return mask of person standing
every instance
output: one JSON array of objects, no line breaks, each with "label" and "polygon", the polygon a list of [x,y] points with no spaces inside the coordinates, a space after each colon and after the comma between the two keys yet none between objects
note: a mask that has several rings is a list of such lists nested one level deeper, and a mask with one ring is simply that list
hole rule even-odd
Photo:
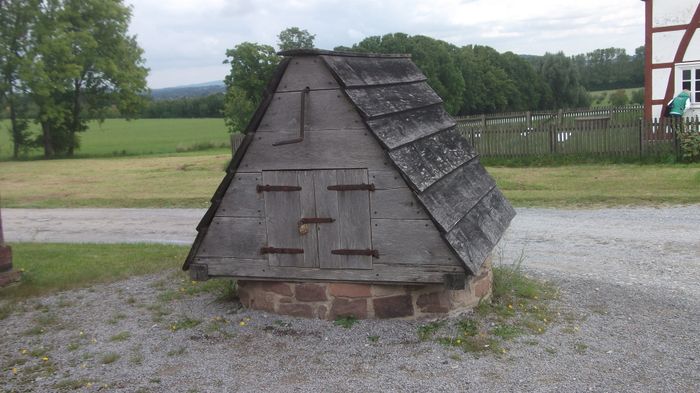
[{"label": "person standing", "polygon": [[690,101],[690,90],[685,89],[680,93],[671,101],[669,114],[672,119],[680,119],[687,108]]}]

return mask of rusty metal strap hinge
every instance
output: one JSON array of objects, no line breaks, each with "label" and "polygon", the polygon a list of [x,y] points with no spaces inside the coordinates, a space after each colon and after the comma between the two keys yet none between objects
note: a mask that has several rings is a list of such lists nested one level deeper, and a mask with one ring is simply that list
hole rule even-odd
[{"label": "rusty metal strap hinge", "polygon": [[331,250],[331,254],[338,255],[350,255],[371,256],[374,258],[379,258],[379,254],[378,250],[370,249],[338,249],[336,250]]},{"label": "rusty metal strap hinge", "polygon": [[261,254],[303,254],[304,250],[302,249],[290,248],[284,248],[266,247],[262,247],[260,250]]},{"label": "rusty metal strap hinge", "polygon": [[331,223],[335,221],[335,219],[331,218],[326,218],[313,217],[309,218],[301,218],[299,222],[300,225],[307,224],[316,224],[327,223]]},{"label": "rusty metal strap hinge", "polygon": [[261,185],[257,185],[256,189],[258,193],[265,192],[283,192],[300,191],[303,189],[299,186],[281,186]]},{"label": "rusty metal strap hinge", "polygon": [[373,183],[367,184],[344,184],[328,186],[327,189],[334,191],[353,191],[360,190],[375,191],[375,186]]}]

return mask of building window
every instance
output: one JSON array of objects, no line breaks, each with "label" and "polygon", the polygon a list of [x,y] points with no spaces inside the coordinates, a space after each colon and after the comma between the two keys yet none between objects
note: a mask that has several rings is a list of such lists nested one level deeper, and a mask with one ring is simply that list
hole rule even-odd
[{"label": "building window", "polygon": [[[676,65],[676,86],[681,88],[683,90],[689,90],[691,94],[691,105],[693,104],[700,103],[700,62],[695,62],[693,63],[684,63]],[[680,91],[675,91],[674,96],[680,93]]]}]

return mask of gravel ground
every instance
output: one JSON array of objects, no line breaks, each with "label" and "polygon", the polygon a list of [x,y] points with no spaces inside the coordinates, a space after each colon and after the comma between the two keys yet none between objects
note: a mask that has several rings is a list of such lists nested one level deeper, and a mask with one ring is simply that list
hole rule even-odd
[{"label": "gravel ground", "polygon": [[[501,260],[509,263],[522,251],[525,256],[524,266],[530,275],[553,282],[561,289],[560,297],[549,305],[563,315],[543,334],[520,337],[505,343],[506,355],[487,354],[479,356],[429,341],[418,341],[417,330],[423,322],[395,321],[361,321],[348,330],[325,321],[296,319],[240,309],[235,302],[217,302],[215,294],[201,293],[168,300],[189,284],[176,271],[29,300],[0,323],[0,391],[51,391],[78,386],[81,391],[236,392],[339,392],[358,391],[381,392],[535,391],[658,392],[700,392],[700,253],[699,248],[700,207],[581,210],[521,209],[500,247]],[[120,356],[113,363],[102,364],[109,353]],[[124,331],[121,342],[113,337]]]}]

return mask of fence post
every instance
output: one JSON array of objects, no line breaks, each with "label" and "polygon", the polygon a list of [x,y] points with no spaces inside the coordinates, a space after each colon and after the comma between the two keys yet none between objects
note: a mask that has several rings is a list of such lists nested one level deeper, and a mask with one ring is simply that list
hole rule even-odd
[{"label": "fence post", "polygon": [[482,131],[485,131],[486,129],[486,115],[484,114],[482,114],[481,117]]},{"label": "fence post", "polygon": [[557,127],[558,125],[560,128],[563,123],[563,110],[561,109],[559,109],[557,115]]},{"label": "fence post", "polygon": [[643,138],[644,122],[643,118],[639,118],[639,155],[640,161],[643,157]]},{"label": "fence post", "polygon": [[550,124],[549,129],[550,154],[556,153],[557,134],[558,126],[559,125],[552,125]]}]

